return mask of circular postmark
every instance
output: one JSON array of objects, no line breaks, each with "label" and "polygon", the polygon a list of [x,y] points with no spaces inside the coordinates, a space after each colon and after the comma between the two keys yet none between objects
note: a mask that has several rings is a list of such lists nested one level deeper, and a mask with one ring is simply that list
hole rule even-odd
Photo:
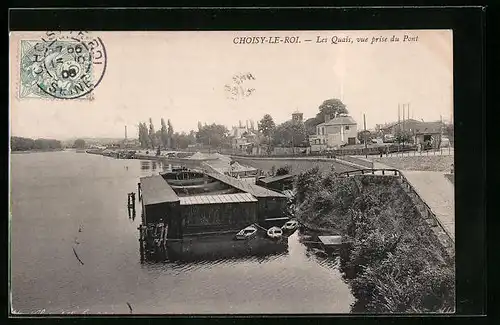
[{"label": "circular postmark", "polygon": [[105,46],[99,37],[93,37],[87,32],[47,32],[40,41],[28,41],[22,42],[21,47],[22,54],[21,59],[21,95],[34,94],[41,97],[52,97],[62,99],[75,99],[89,95],[99,85],[106,71],[107,59]]},{"label": "circular postmark", "polygon": [[250,96],[255,92],[255,88],[249,86],[250,81],[256,80],[252,73],[237,73],[232,78],[232,83],[224,85],[224,89],[227,95],[227,98],[234,100],[243,99]]}]

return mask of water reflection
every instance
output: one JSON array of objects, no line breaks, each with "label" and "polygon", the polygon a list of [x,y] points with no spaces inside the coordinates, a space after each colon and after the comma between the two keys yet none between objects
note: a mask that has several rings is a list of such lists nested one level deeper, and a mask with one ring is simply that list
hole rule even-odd
[{"label": "water reflection", "polygon": [[151,161],[147,160],[141,160],[140,162],[141,170],[150,170],[151,168]]},{"label": "water reflection", "polygon": [[172,170],[172,166],[176,165],[171,163],[173,162],[158,160],[141,160],[140,163],[140,167],[142,171],[148,171],[155,172],[157,171],[164,172]]},{"label": "water reflection", "polygon": [[158,247],[151,247],[146,240],[141,241],[140,250],[141,262],[154,262],[177,261],[189,262],[210,261],[233,260],[241,259],[246,260],[250,258],[259,263],[267,261],[271,258],[288,254],[288,244],[286,239],[280,242],[276,242],[263,238],[255,238],[249,241],[235,241],[230,237],[223,235],[215,235],[208,238],[194,238],[181,241],[173,241],[167,242],[166,248]]}]

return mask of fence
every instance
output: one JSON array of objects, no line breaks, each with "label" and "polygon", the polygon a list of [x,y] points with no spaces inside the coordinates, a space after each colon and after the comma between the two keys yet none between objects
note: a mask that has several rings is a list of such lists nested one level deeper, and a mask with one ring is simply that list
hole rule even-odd
[{"label": "fence", "polygon": [[448,155],[454,155],[454,148],[452,147],[448,147],[446,148],[432,149],[421,151],[417,151],[397,152],[393,152],[385,154],[382,156],[389,157],[400,157],[423,156],[427,156]]}]

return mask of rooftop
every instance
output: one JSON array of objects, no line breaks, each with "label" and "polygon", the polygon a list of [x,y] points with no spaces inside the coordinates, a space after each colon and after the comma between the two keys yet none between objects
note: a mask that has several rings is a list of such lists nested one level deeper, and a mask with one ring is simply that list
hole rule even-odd
[{"label": "rooftop", "polygon": [[256,197],[281,197],[285,198],[286,196],[282,194],[251,183],[236,179],[236,178],[225,175],[218,173],[212,172],[214,173],[207,173],[207,175],[226,184],[238,189],[244,192],[250,193],[252,195]]},{"label": "rooftop", "polygon": [[178,202],[179,198],[174,191],[161,175],[154,175],[152,176],[144,177],[140,178],[142,197],[144,205],[150,205],[171,202]]},{"label": "rooftop", "polygon": [[291,174],[285,174],[287,175],[283,175],[267,177],[259,179],[259,181],[267,184],[282,180],[294,178],[296,176]]},{"label": "rooftop", "polygon": [[332,119],[327,122],[320,123],[319,125],[329,126],[330,125],[353,125],[357,124],[356,122],[352,117],[348,116],[341,116]]},{"label": "rooftop", "polygon": [[[442,125],[440,121],[428,122],[420,121],[413,119],[409,119],[404,121],[405,124],[411,123],[415,129],[416,134],[417,133],[437,133],[441,132],[441,129]],[[382,130],[386,130],[403,123],[403,121],[398,121],[400,122],[394,122],[381,127],[379,128]]]},{"label": "rooftop", "polygon": [[234,194],[210,195],[190,196],[180,197],[180,205],[188,205],[209,204],[232,203],[253,202],[259,201],[249,193],[238,193]]},{"label": "rooftop", "polygon": [[231,166],[230,161],[230,160],[219,159],[204,163],[218,171],[223,173],[226,172],[252,172],[257,171],[257,169],[252,167],[242,165],[237,162],[234,162]]}]

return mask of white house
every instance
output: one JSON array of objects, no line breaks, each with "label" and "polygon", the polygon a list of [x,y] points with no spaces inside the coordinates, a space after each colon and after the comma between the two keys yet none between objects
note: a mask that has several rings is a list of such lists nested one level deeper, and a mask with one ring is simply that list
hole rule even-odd
[{"label": "white house", "polygon": [[325,115],[325,122],[321,123],[316,126],[316,134],[309,137],[309,141],[311,146],[311,151],[319,151],[332,148],[338,148],[342,145],[349,144],[349,145],[357,143],[357,123],[352,117],[343,114],[331,119],[330,115]]}]

